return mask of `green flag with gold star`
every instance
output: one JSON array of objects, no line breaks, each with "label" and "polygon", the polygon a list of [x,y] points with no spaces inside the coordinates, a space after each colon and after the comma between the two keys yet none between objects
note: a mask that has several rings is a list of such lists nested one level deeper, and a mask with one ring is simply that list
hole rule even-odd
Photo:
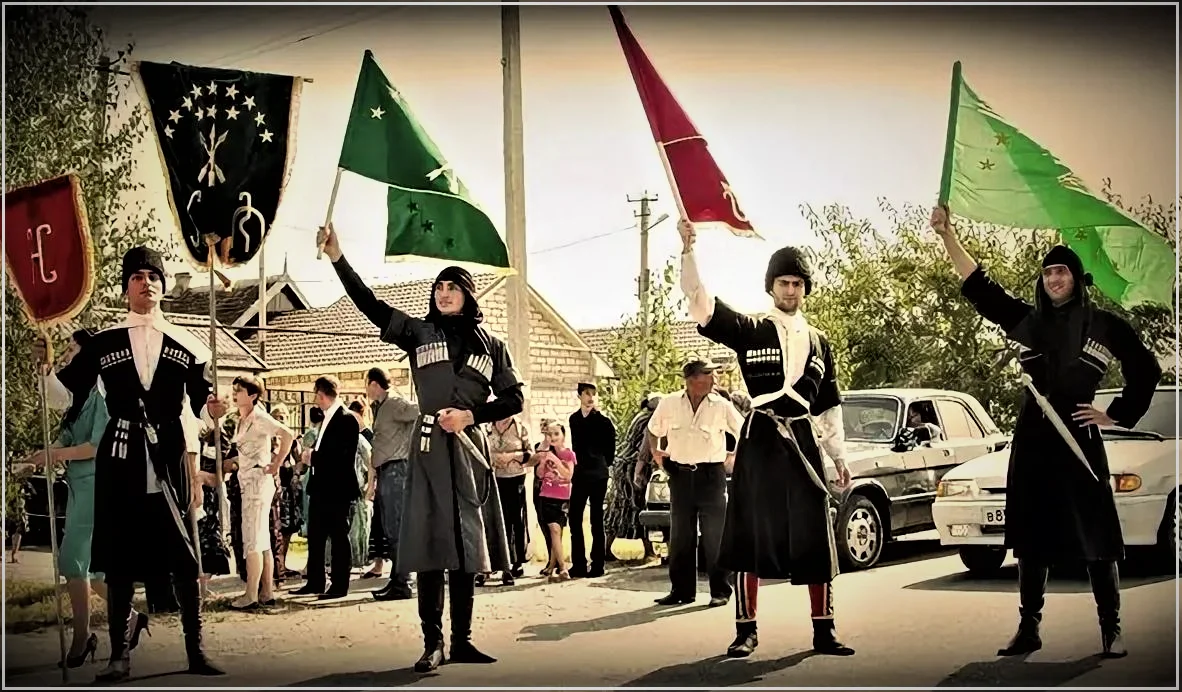
[{"label": "green flag with gold star", "polygon": [[960,61],[953,66],[951,104],[939,200],[953,213],[972,220],[1023,229],[1052,229],[1058,231],[1064,243],[1079,255],[1086,271],[1092,274],[1096,288],[1126,309],[1145,303],[1172,306],[1177,263],[1175,252],[1167,240],[1089,191],[1078,177],[1059,160],[992,110],[964,81]]},{"label": "green flag with gold star", "polygon": [[338,166],[342,169],[387,184],[387,227],[384,254],[389,258],[419,257],[485,265],[506,270],[510,266],[506,246],[489,216],[480,209],[438,148],[417,120],[403,97],[392,85],[377,63],[371,51],[364,54]]}]

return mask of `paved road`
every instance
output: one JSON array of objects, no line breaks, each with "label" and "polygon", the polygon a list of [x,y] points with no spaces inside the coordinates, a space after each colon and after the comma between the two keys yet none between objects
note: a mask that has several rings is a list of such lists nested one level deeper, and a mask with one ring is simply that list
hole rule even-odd
[{"label": "paved road", "polygon": [[[767,585],[761,593],[761,646],[749,660],[727,660],[721,655],[733,635],[732,608],[706,609],[703,604],[662,609],[651,602],[668,588],[662,568],[620,569],[599,580],[549,584],[526,578],[511,588],[483,588],[477,602],[476,642],[502,660],[493,666],[445,666],[429,677],[416,675],[409,668],[421,650],[414,602],[375,603],[360,593],[343,604],[322,607],[293,599],[281,611],[266,615],[212,614],[207,630],[210,650],[231,674],[209,681],[175,673],[184,663],[180,632],[171,623],[160,623],[133,658],[133,685],[314,686],[731,686],[752,684],[774,686],[1176,686],[1178,584],[1172,576],[1125,572],[1123,614],[1129,658],[1101,662],[1095,612],[1086,579],[1066,575],[1052,580],[1044,622],[1044,649],[1025,660],[1000,660],[993,655],[1016,625],[1016,568],[1009,564],[996,579],[969,579],[956,556],[927,541],[896,545],[887,563],[870,571],[839,576],[836,586],[837,623],[843,639],[859,653],[850,659],[810,656],[807,590],[786,584]],[[54,632],[7,636],[6,687],[60,685]],[[71,682],[88,683],[102,663],[74,671]]]}]

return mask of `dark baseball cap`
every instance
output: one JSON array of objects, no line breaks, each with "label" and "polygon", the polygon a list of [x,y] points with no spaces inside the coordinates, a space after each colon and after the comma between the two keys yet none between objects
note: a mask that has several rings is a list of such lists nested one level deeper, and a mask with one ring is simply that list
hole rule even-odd
[{"label": "dark baseball cap", "polygon": [[715,373],[718,369],[718,367],[701,360],[694,360],[687,363],[683,368],[683,377],[687,378],[699,375]]}]

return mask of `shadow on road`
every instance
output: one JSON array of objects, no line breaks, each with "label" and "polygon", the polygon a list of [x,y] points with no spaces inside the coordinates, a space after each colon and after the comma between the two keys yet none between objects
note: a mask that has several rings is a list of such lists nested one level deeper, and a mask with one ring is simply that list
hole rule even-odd
[{"label": "shadow on road", "polygon": [[902,565],[929,559],[954,555],[958,552],[955,548],[942,546],[938,539],[932,540],[923,540],[912,539],[891,542],[884,546],[882,558],[870,571],[881,568]]},{"label": "shadow on road", "polygon": [[1015,687],[1044,688],[1062,686],[1079,677],[1100,667],[1103,659],[1097,654],[1076,660],[1053,662],[1031,662],[1024,657],[1002,658],[993,661],[969,663],[940,681],[937,686],[1000,687]]},{"label": "shadow on road", "polygon": [[608,631],[646,624],[671,616],[700,612],[708,607],[704,604],[699,606],[687,607],[652,606],[642,609],[604,616],[587,620],[562,623],[548,623],[524,627],[519,634],[526,635],[518,637],[518,641],[560,641],[575,634],[599,631]]},{"label": "shadow on road", "polygon": [[[989,574],[972,575],[964,571],[910,584],[903,588],[915,590],[1018,593],[1018,565],[1006,565]],[[1047,593],[1090,593],[1091,589],[1086,573],[1079,569],[1054,569],[1047,586]],[[1152,570],[1132,568],[1126,569],[1122,564],[1121,577],[1121,589],[1128,589],[1173,579],[1173,574],[1154,574]]]},{"label": "shadow on road", "polygon": [[623,683],[620,687],[702,687],[709,688],[739,686],[760,682],[764,676],[793,667],[816,654],[812,651],[803,651],[773,660],[731,659],[721,655],[689,663],[676,664],[658,669],[633,680]]},{"label": "shadow on road", "polygon": [[407,667],[385,671],[367,671],[331,674],[304,681],[292,683],[288,686],[325,687],[398,687],[411,685],[421,680],[437,677],[438,673],[423,674],[415,672],[412,667]]}]

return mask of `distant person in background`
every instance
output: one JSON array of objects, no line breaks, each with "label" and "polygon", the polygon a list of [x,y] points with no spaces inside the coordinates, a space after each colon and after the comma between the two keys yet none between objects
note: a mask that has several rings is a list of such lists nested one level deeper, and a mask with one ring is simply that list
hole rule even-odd
[{"label": "distant person in background", "polygon": [[[532,497],[541,537],[545,543],[546,555],[550,556],[552,550],[549,526],[542,519],[540,497],[540,493],[542,481],[541,470],[537,468],[538,460],[537,453],[549,446],[547,439],[547,431],[552,424],[556,423],[557,419],[544,418],[539,422],[540,441],[534,445],[534,453],[525,465],[534,469],[534,477]],[[540,576],[548,577],[551,572],[549,566],[541,569]]]},{"label": "distant person in background", "polygon": [[[528,534],[527,527],[527,511],[525,481],[529,460],[532,454],[528,432],[517,415],[488,424],[489,452],[496,478],[504,517],[511,564],[510,570],[502,572],[501,579],[503,585],[510,586],[524,574],[522,566],[527,559]],[[478,585],[482,580],[483,575],[478,575]]]},{"label": "distant person in background", "polygon": [[[299,440],[294,440],[291,449],[279,468],[279,511],[280,539],[274,547],[276,563],[275,573],[277,581],[299,576],[298,572],[287,567],[286,559],[292,535],[298,533],[302,520],[303,498],[302,483],[297,471],[302,450]],[[270,412],[275,421],[284,426],[288,425],[288,410],[283,404],[275,404]]]},{"label": "distant person in background", "polygon": [[[570,501],[571,577],[603,577],[606,554],[606,535],[604,521],[605,502],[610,471],[616,448],[616,431],[612,420],[598,410],[596,386],[589,383],[580,383],[577,388],[580,408],[569,416],[571,449],[579,460],[575,470]],[[583,528],[584,509],[590,504],[591,541],[590,560],[588,564]]]},{"label": "distant person in background", "polygon": [[539,520],[546,523],[550,536],[550,560],[546,569],[550,582],[570,579],[565,560],[562,533],[567,521],[568,505],[572,492],[572,479],[576,465],[576,454],[566,447],[566,429],[561,423],[555,422],[548,426],[546,433],[546,447],[538,453],[538,472],[541,477]]},{"label": "distant person in background", "polygon": [[628,540],[640,539],[644,546],[645,558],[654,557],[655,553],[647,535],[647,530],[640,523],[639,516],[645,505],[645,485],[637,484],[641,448],[645,437],[645,429],[659,398],[651,395],[641,400],[639,409],[630,422],[611,470],[610,484],[606,500],[605,521],[607,561],[619,560],[611,549],[616,538]]},{"label": "distant person in background", "polygon": [[370,536],[381,536],[383,540],[380,544],[371,541],[371,550],[373,558],[383,557],[391,561],[390,577],[385,587],[372,593],[374,600],[402,600],[412,598],[413,592],[408,574],[398,567],[397,557],[412,440],[419,411],[418,404],[390,391],[391,385],[388,374],[383,369],[374,367],[367,372],[367,394],[370,401],[374,435],[371,463],[375,486],[372,521],[375,527]]},{"label": "distant person in background", "polygon": [[[342,406],[338,398],[339,383],[333,376],[322,376],[315,381],[316,404],[325,414],[310,455],[312,478],[307,491],[310,496],[307,581],[294,595],[314,595],[323,600],[347,596],[352,562],[349,533],[352,504],[360,495],[356,474],[357,447],[360,437],[360,426],[356,418]],[[326,579],[325,556],[331,539],[331,587]]]}]

